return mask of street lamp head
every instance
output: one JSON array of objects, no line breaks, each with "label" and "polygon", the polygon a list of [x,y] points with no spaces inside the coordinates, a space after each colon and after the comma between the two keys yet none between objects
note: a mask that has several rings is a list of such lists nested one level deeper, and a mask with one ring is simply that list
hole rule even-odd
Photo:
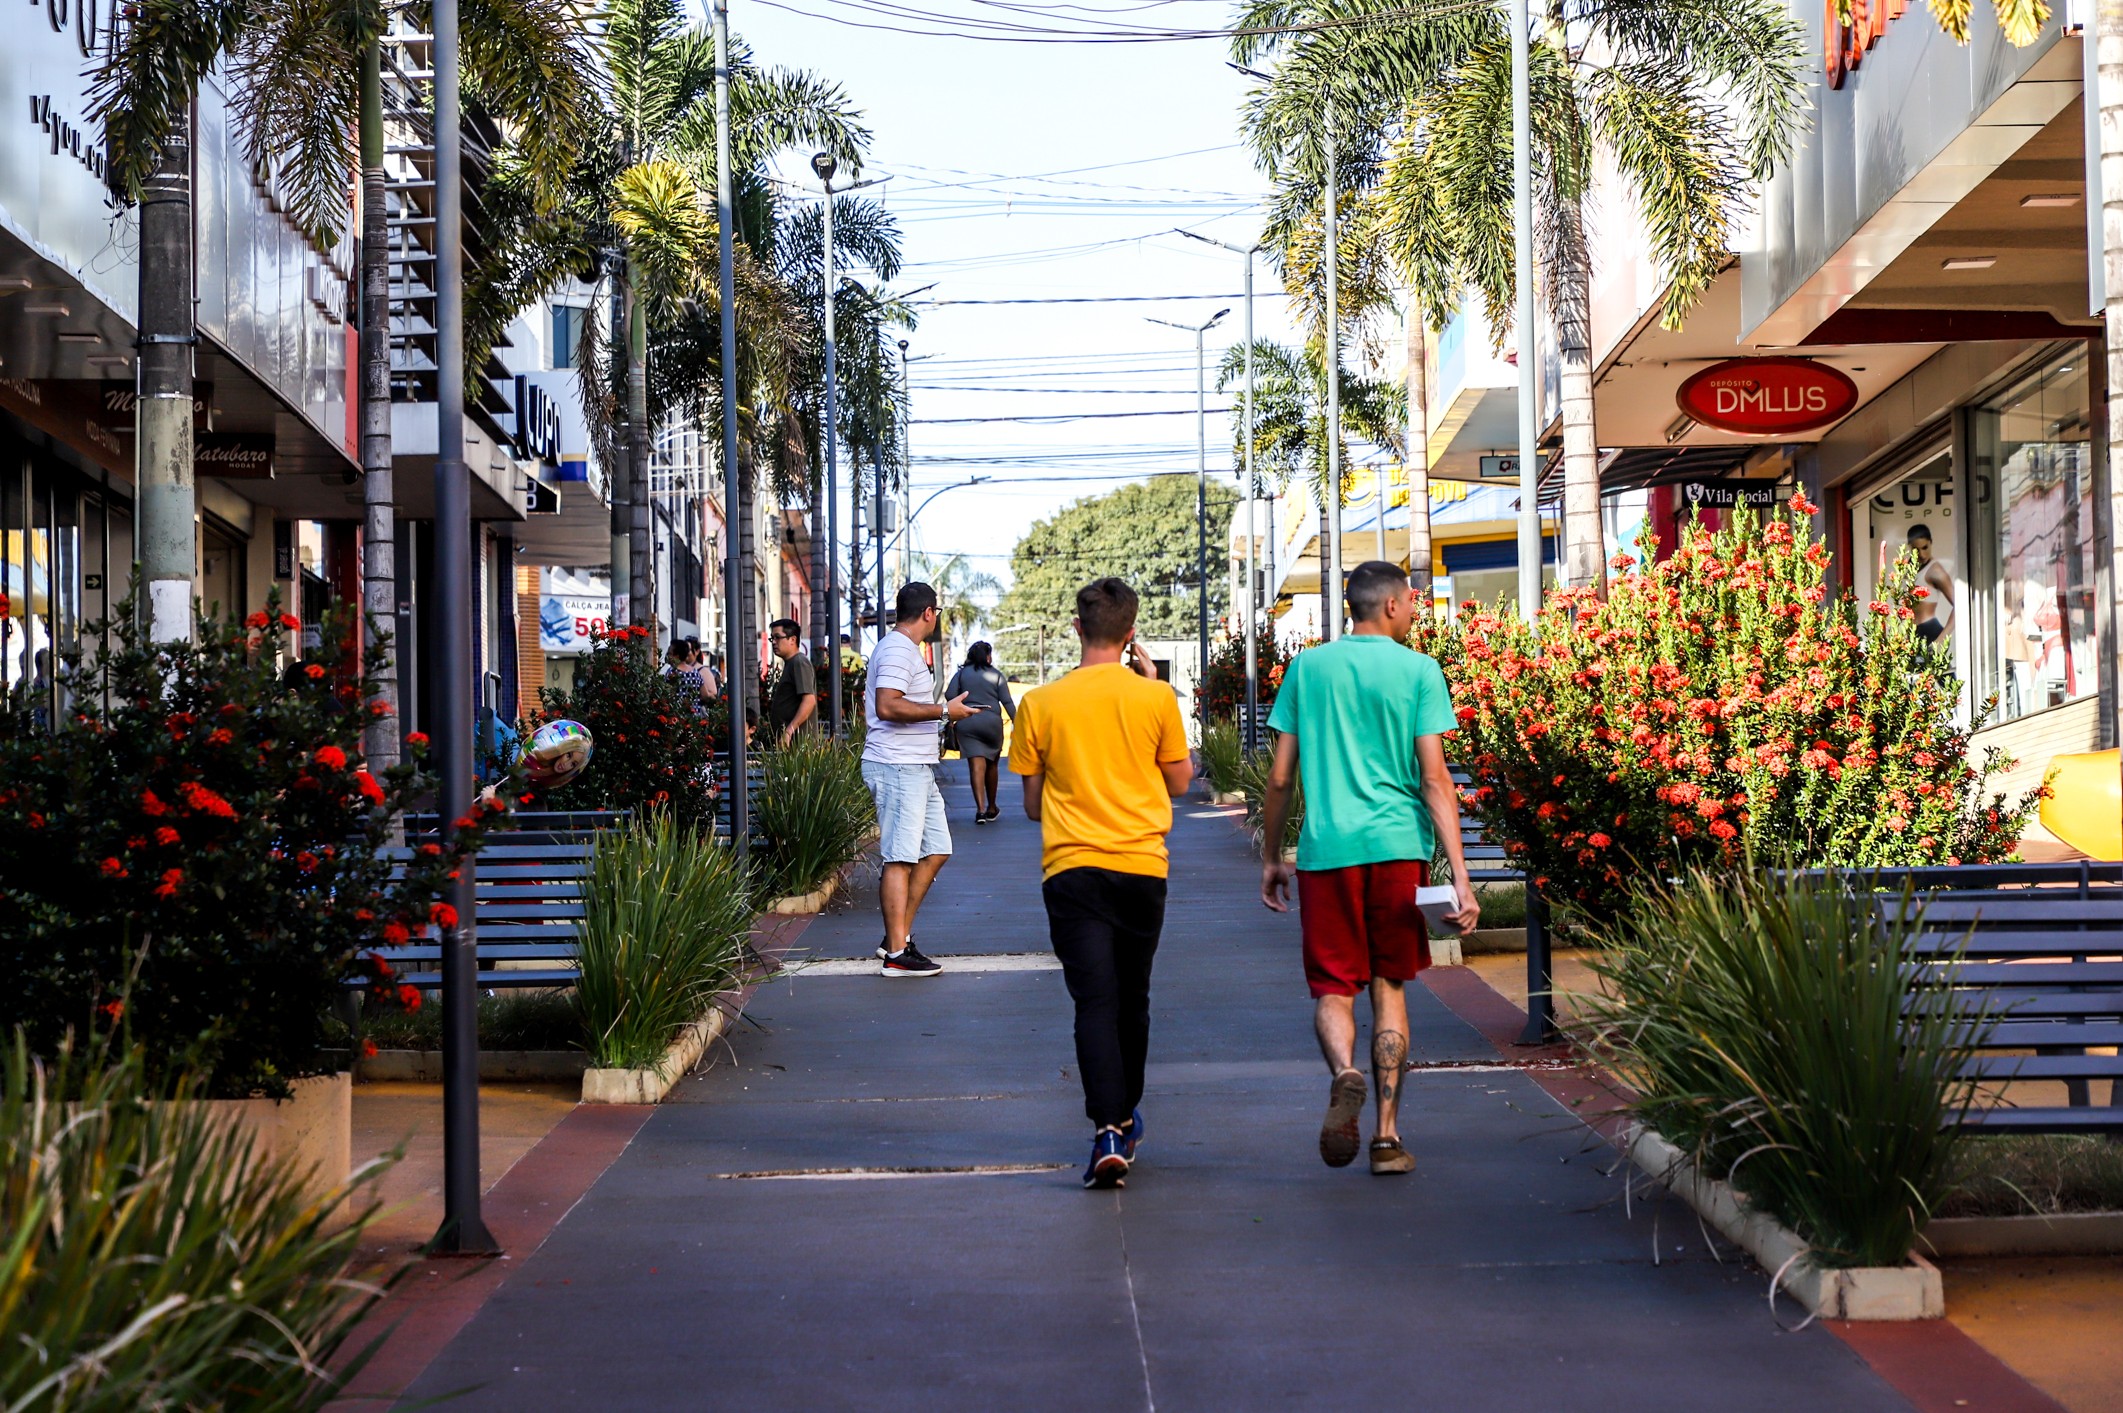
[{"label": "street lamp head", "polygon": [[1204,330],[1213,327],[1232,312],[1228,307],[1217,312],[1206,324],[1202,326]]},{"label": "street lamp head", "polygon": [[821,151],[814,154],[811,160],[812,169],[822,182],[830,183],[838,169],[837,158],[830,151]]},{"label": "street lamp head", "polygon": [[897,346],[903,355],[907,352],[910,346],[909,341],[905,339],[897,340]]}]

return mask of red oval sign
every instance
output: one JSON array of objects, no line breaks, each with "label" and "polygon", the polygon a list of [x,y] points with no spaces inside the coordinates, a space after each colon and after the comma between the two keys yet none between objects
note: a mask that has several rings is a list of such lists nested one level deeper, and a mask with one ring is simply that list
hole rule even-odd
[{"label": "red oval sign", "polygon": [[1809,431],[1834,423],[1855,408],[1860,397],[1856,384],[1838,369],[1802,358],[1746,358],[1723,361],[1691,376],[1679,388],[1676,401],[1682,411],[1702,425],[1729,432],[1753,435],[1775,435]]}]

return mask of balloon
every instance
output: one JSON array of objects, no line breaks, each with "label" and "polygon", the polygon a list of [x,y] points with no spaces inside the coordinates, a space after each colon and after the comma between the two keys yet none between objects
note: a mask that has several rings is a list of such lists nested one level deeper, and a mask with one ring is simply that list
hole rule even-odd
[{"label": "balloon", "polygon": [[522,760],[529,783],[535,787],[548,787],[563,784],[575,777],[586,767],[593,753],[594,743],[591,733],[578,722],[563,719],[544,723],[537,728],[524,748]]}]

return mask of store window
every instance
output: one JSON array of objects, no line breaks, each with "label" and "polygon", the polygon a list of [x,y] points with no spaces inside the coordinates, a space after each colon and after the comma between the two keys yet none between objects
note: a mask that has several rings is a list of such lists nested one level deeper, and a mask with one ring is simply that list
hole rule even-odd
[{"label": "store window", "polygon": [[2012,719],[2096,694],[2100,666],[2094,631],[2094,487],[2087,355],[2076,348],[1971,412],[1970,438],[1974,454],[1973,581],[1983,587],[1983,620],[1970,664],[1980,700],[1996,695],[1996,720]]},{"label": "store window", "polygon": [[576,369],[588,310],[582,307],[556,304],[551,307],[551,366],[555,371]]},{"label": "store window", "polygon": [[1951,652],[1964,612],[1956,580],[1960,525],[1950,456],[1943,453],[1923,458],[1911,472],[1853,501],[1853,539],[1860,549],[1854,569],[1854,589],[1861,604],[1872,599],[1904,558],[1925,596],[1916,605],[1918,632],[1940,651]]}]

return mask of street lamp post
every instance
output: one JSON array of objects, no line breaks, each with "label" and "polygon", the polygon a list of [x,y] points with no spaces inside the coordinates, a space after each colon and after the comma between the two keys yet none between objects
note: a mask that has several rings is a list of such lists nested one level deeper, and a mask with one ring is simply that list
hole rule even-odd
[{"label": "street lamp post", "polygon": [[1206,437],[1205,333],[1227,316],[1231,310],[1222,309],[1198,327],[1157,319],[1149,322],[1193,333],[1197,354],[1197,414],[1198,418],[1197,517],[1198,668],[1196,682],[1196,712],[1199,724],[1206,728],[1206,702],[1201,689],[1206,680],[1208,667],[1208,582],[1206,566]]},{"label": "street lamp post", "polygon": [[1247,751],[1258,749],[1258,711],[1257,612],[1260,578],[1257,567],[1256,482],[1254,468],[1254,295],[1253,258],[1264,246],[1241,247],[1181,229],[1176,233],[1241,254],[1244,266],[1244,382],[1241,456],[1246,520],[1244,651],[1246,685],[1243,736]]},{"label": "street lamp post", "polygon": [[1341,636],[1342,585],[1341,562],[1341,432],[1339,358],[1341,344],[1338,309],[1338,195],[1337,152],[1332,96],[1327,99],[1324,127],[1324,198],[1323,233],[1324,237],[1327,405],[1327,464],[1322,509],[1324,523],[1321,592],[1324,638],[1330,641]]},{"label": "street lamp post", "polygon": [[[437,649],[438,832],[473,811],[472,605],[476,600],[471,561],[472,535],[468,465],[464,456],[463,209],[457,0],[436,0],[432,8],[434,95],[433,139],[437,246],[436,312],[437,350],[437,454],[434,469],[435,523],[434,569],[439,588]],[[497,1255],[500,1249],[482,1219],[478,1113],[477,958],[474,912],[476,858],[467,856],[449,891],[458,922],[442,930],[444,1123],[444,1217],[430,1249],[456,1255]]]},{"label": "street lamp post", "polygon": [[811,166],[823,185],[823,303],[825,400],[823,422],[825,454],[823,525],[813,524],[813,534],[824,533],[824,585],[814,587],[814,595],[822,586],[825,599],[823,650],[826,654],[826,729],[829,736],[840,735],[840,660],[832,641],[838,623],[837,526],[837,415],[835,298],[836,294],[832,180],[837,171],[837,159],[831,152],[821,151],[812,156]]}]

